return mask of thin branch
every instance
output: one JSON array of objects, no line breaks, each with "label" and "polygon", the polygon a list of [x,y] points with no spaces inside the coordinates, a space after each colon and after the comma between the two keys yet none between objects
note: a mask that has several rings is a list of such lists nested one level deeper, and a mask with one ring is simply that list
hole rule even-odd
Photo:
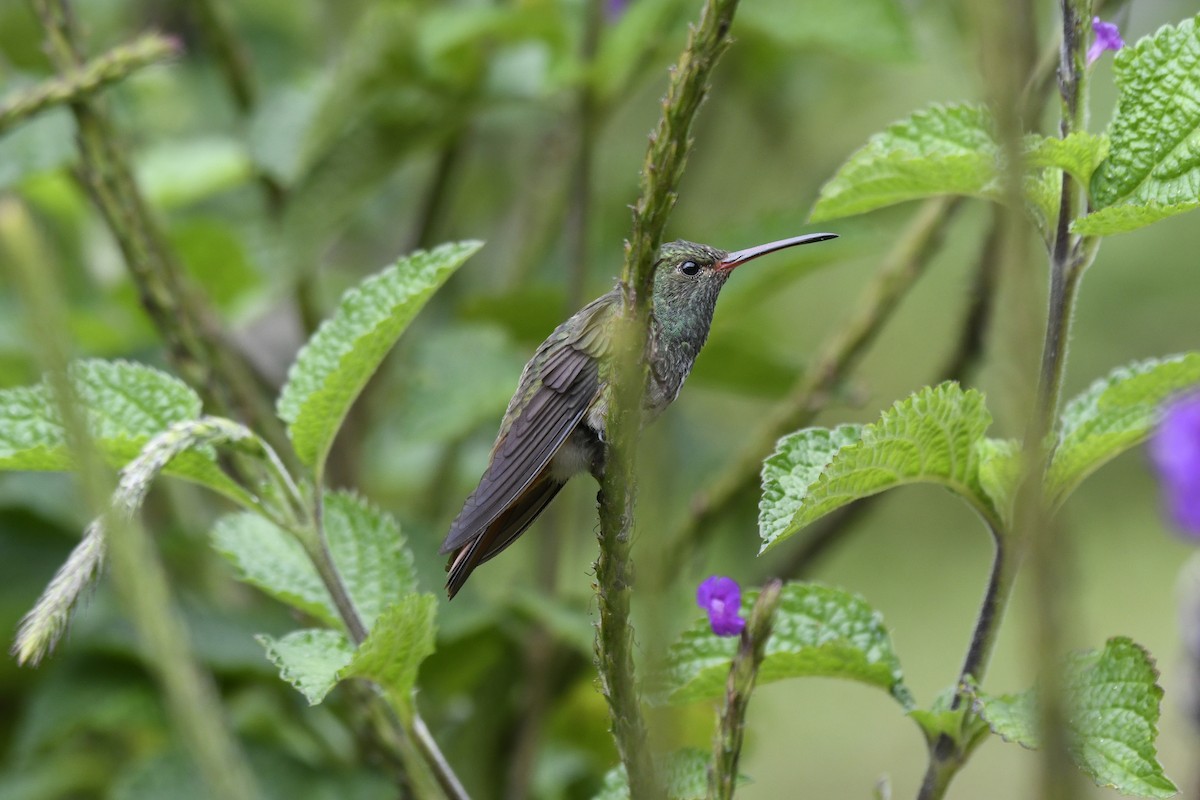
[{"label": "thin branch", "polygon": [[798,380],[785,398],[769,411],[759,429],[748,437],[747,443],[706,486],[693,496],[690,514],[674,532],[670,540],[677,547],[687,541],[701,539],[742,493],[756,484],[763,459],[771,454],[779,437],[809,423],[827,404],[831,395],[868,349],[939,247],[946,229],[961,204],[961,198],[935,198],[925,202],[863,293],[856,309],[848,321],[827,340],[813,364]]},{"label": "thin branch", "polygon": [[56,78],[44,81],[26,90],[17,92],[0,103],[0,134],[13,127],[45,111],[58,106],[78,102],[113,84],[118,83],[144,67],[168,60],[179,54],[180,46],[177,40],[155,34],[147,34],[128,44],[120,46]]},{"label": "thin branch", "polygon": [[660,121],[652,134],[641,177],[640,197],[634,207],[632,230],[620,285],[624,310],[614,330],[616,348],[611,370],[611,389],[608,413],[606,467],[600,495],[600,552],[596,564],[599,621],[595,650],[601,688],[609,704],[614,740],[628,775],[631,800],[660,796],[634,676],[632,627],[629,618],[632,570],[629,554],[632,536],[636,483],[633,459],[642,421],[642,405],[647,373],[644,359],[651,320],[650,297],[656,256],[690,149],[692,123],[709,90],[709,80],[719,58],[731,42],[728,35],[738,0],[708,0],[671,76]]},{"label": "thin branch", "polygon": [[732,800],[737,781],[739,761],[744,737],[745,719],[748,705],[773,627],[775,613],[781,600],[782,581],[775,579],[765,585],[756,601],[747,624],[742,633],[738,650],[733,659],[727,681],[724,707],[718,718],[718,724],[713,743],[713,754],[708,783],[708,797],[712,800]]},{"label": "thin branch", "polygon": [[[69,103],[78,127],[78,138],[82,164],[78,175],[93,202],[100,211],[121,250],[144,308],[166,343],[168,356],[182,377],[195,387],[213,411],[245,420],[286,455],[286,438],[270,403],[244,358],[229,344],[205,298],[192,286],[157,224],[133,176],[126,153],[109,118],[95,97],[79,96]],[[64,0],[31,0],[44,29],[51,59],[60,75],[76,75],[85,64],[70,8]]]}]

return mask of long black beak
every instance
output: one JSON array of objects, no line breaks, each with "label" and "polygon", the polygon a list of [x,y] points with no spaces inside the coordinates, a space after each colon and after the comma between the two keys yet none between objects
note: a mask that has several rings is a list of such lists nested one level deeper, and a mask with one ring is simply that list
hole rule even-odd
[{"label": "long black beak", "polygon": [[731,270],[736,267],[760,256],[780,250],[800,245],[814,243],[838,238],[837,234],[829,233],[813,233],[790,238],[756,246],[733,252],[728,255],[714,266],[717,269]]}]

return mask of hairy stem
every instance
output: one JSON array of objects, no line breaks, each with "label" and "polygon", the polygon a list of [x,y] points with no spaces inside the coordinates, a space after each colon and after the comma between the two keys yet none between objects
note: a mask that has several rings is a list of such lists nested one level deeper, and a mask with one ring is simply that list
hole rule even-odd
[{"label": "hairy stem", "polygon": [[747,624],[741,636],[739,648],[732,661],[727,681],[724,707],[718,717],[718,724],[713,743],[713,757],[708,778],[708,799],[713,800],[732,800],[737,781],[738,767],[744,737],[745,719],[749,701],[773,626],[775,613],[781,600],[782,581],[774,578],[764,586],[754,606]]},{"label": "hairy stem", "polygon": [[709,80],[718,60],[730,43],[728,34],[738,0],[707,0],[697,25],[690,32],[687,44],[671,76],[660,120],[652,133],[641,176],[640,196],[634,207],[632,230],[620,284],[624,309],[615,328],[616,355],[611,365],[611,391],[608,414],[606,467],[600,495],[600,551],[596,564],[599,622],[596,644],[596,658],[601,688],[609,704],[614,740],[628,775],[631,800],[662,796],[647,739],[634,672],[633,631],[629,617],[632,571],[630,556],[636,488],[634,456],[642,420],[641,410],[647,375],[644,359],[651,320],[650,297],[656,256],[690,149],[692,123],[709,90]]},{"label": "hairy stem", "polygon": [[[179,373],[195,388],[214,411],[246,421],[285,454],[286,437],[270,403],[245,359],[229,344],[211,308],[191,284],[153,216],[133,176],[128,157],[109,118],[95,98],[84,95],[73,98],[70,105],[77,124],[81,162],[79,178],[119,245],[143,306],[166,343],[168,356]],[[69,4],[63,0],[31,0],[46,35],[50,57],[60,75],[78,74],[85,64]]]},{"label": "hairy stem", "polygon": [[60,77],[44,81],[27,90],[16,93],[0,104],[0,134],[44,111],[65,104],[76,103],[127,77],[142,68],[168,59],[176,55],[180,49],[177,41],[155,34],[148,34],[126,45],[120,46],[67,72]]},{"label": "hairy stem", "polygon": [[703,536],[745,490],[756,485],[763,459],[771,454],[779,437],[809,423],[826,405],[831,394],[868,349],[939,247],[945,231],[961,204],[961,199],[936,198],[926,201],[864,291],[852,316],[823,345],[818,356],[785,397],[771,409],[757,431],[748,436],[748,443],[692,500],[690,513],[673,533],[670,541],[679,546]]}]

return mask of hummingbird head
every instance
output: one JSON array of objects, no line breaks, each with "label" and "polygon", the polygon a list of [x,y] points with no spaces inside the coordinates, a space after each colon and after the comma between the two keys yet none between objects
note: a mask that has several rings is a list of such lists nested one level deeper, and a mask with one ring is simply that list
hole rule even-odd
[{"label": "hummingbird head", "polygon": [[680,240],[663,244],[660,248],[656,264],[653,293],[654,317],[669,334],[706,336],[720,290],[735,268],[762,255],[797,245],[812,243],[836,238],[836,234],[818,233],[790,238],[732,252],[728,252],[706,245]]}]

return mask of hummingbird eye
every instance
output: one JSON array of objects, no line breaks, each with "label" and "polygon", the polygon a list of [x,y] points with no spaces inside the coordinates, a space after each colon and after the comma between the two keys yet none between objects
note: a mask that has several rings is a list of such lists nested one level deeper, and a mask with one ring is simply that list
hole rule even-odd
[{"label": "hummingbird eye", "polygon": [[680,266],[680,271],[684,274],[690,276],[696,275],[700,269],[699,265],[695,262],[690,260],[683,262]]}]

